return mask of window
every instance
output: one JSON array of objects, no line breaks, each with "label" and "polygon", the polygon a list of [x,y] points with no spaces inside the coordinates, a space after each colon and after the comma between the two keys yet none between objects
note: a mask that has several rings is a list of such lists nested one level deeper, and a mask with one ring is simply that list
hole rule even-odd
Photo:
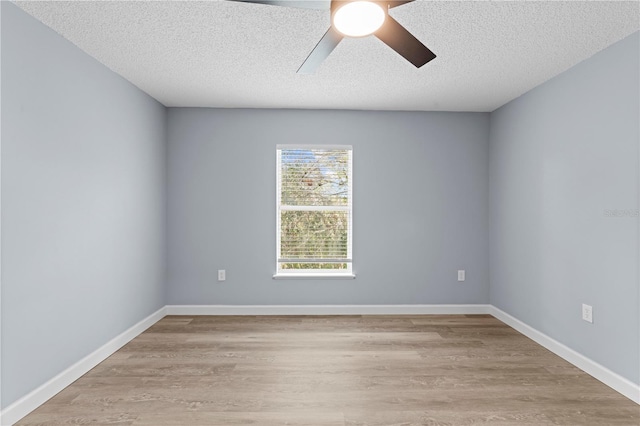
[{"label": "window", "polygon": [[330,277],[352,277],[352,146],[308,146],[278,145],[277,150],[277,267],[276,278],[283,277],[317,276]]}]

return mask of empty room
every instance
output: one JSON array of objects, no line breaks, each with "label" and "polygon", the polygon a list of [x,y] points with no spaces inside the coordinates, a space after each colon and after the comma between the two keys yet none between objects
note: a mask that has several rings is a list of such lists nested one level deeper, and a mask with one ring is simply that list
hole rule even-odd
[{"label": "empty room", "polygon": [[240,425],[355,426],[428,425],[640,425],[640,1],[224,0],[186,1],[1,1],[0,262],[0,425],[108,424],[134,426]]}]

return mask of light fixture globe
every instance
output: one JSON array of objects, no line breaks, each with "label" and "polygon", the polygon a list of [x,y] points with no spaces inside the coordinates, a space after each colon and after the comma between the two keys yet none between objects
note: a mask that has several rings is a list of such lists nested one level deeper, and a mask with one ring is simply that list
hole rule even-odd
[{"label": "light fixture globe", "polygon": [[384,22],[386,17],[386,13],[381,5],[371,1],[358,0],[349,2],[339,1],[332,2],[332,23],[335,29],[346,36],[353,37],[361,37],[371,35],[380,28]]}]

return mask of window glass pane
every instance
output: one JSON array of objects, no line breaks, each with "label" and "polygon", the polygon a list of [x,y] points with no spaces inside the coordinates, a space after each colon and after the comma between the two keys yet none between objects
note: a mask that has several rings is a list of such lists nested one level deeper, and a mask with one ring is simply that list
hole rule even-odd
[{"label": "window glass pane", "polygon": [[280,259],[348,259],[348,234],[349,212],[345,211],[281,211],[281,248]]},{"label": "window glass pane", "polygon": [[286,270],[343,270],[348,270],[348,263],[297,263],[281,263],[281,269]]},{"label": "window glass pane", "polygon": [[349,202],[349,186],[348,182],[349,152],[345,150],[327,150],[283,149],[281,160],[281,204],[287,206],[347,206]]}]

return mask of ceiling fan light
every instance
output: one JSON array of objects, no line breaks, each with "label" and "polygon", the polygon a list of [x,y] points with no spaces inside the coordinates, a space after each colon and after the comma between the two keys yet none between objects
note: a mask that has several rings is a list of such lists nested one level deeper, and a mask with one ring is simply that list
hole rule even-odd
[{"label": "ceiling fan light", "polygon": [[379,4],[369,1],[354,1],[352,2],[344,3],[333,12],[332,20],[334,28],[346,36],[355,37],[361,37],[369,35],[378,30],[384,22],[386,15],[385,11]]}]

